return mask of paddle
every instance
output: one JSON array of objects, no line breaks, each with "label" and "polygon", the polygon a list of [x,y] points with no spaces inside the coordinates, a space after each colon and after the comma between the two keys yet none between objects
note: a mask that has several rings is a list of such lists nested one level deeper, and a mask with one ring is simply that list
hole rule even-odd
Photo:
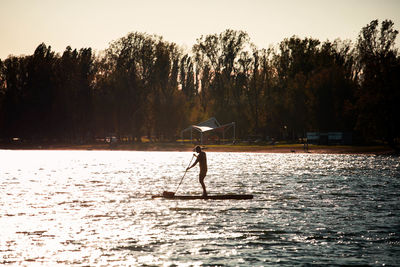
[{"label": "paddle", "polygon": [[189,167],[190,167],[192,161],[195,156],[195,155],[194,153],[190,161],[188,166],[185,171],[177,188],[175,191],[176,192],[172,192],[164,191],[162,195],[165,197],[170,198],[174,197],[175,194],[178,190],[187,172],[188,168]]}]

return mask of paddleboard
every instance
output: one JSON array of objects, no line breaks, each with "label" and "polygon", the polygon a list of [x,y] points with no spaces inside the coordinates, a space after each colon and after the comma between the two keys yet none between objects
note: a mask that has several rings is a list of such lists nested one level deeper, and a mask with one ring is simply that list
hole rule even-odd
[{"label": "paddleboard", "polygon": [[198,199],[213,200],[224,200],[229,199],[240,200],[253,199],[253,195],[249,195],[243,194],[240,195],[236,194],[227,194],[223,195],[212,195],[204,196],[198,195],[200,196],[190,195],[177,195],[173,196],[157,195],[153,195],[152,198],[162,198],[167,199],[186,200],[194,200]]}]

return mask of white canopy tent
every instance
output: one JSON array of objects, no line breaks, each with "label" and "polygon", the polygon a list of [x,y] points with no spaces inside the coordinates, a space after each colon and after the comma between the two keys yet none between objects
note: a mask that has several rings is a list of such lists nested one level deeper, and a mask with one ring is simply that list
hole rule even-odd
[{"label": "white canopy tent", "polygon": [[223,138],[224,140],[225,138],[225,132],[229,129],[233,127],[233,143],[235,140],[235,122],[233,122],[226,124],[222,125],[217,121],[215,117],[212,117],[207,120],[202,122],[195,125],[192,125],[185,129],[181,132],[182,142],[183,138],[184,132],[190,131],[191,135],[190,134],[191,143],[193,139],[193,130],[194,130],[200,133],[200,141],[202,145],[203,143],[203,135],[205,132],[214,131],[222,132]]}]

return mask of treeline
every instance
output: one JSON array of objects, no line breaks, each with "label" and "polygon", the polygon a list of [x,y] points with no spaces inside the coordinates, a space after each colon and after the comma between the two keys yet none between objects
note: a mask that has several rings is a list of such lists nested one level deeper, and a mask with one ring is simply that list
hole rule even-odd
[{"label": "treeline", "polygon": [[90,47],[78,50],[67,47],[62,54],[55,53],[50,46],[41,43],[31,56],[11,56],[0,62],[0,136],[4,141],[15,137],[34,142],[91,142],[97,137],[113,135],[133,141],[139,141],[142,136],[164,140],[175,140],[185,127],[213,116],[223,123],[236,121],[238,138],[246,138],[251,135],[295,140],[309,131],[334,131],[353,132],[365,142],[380,140],[393,145],[399,142],[400,130],[400,57],[394,43],[398,33],[392,21],[386,20],[381,23],[375,20],[362,28],[355,43],[339,40],[322,42],[316,39],[293,37],[285,39],[275,47],[260,49],[253,45],[247,33],[242,31],[227,30],[219,34],[201,36],[190,52],[173,43],[165,41],[162,37],[135,32],[112,42],[106,50],[96,55]]}]

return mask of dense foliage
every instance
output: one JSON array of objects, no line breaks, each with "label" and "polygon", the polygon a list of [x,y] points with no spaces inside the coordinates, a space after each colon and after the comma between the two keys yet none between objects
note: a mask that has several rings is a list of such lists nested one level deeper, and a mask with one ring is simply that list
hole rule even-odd
[{"label": "dense foliage", "polygon": [[112,42],[109,48],[96,56],[90,47],[78,50],[67,47],[62,55],[54,53],[49,45],[40,44],[31,56],[11,56],[0,62],[0,134],[3,141],[15,137],[34,142],[91,142],[94,138],[114,135],[132,141],[140,141],[142,136],[164,140],[174,140],[185,127],[213,116],[223,123],[236,121],[238,138],[246,138],[251,135],[294,140],[308,131],[339,131],[356,133],[364,141],[382,140],[394,146],[399,140],[400,58],[394,42],[398,33],[391,20],[380,22],[374,20],[362,29],[356,42],[336,40],[322,42],[312,38],[300,38],[295,36],[283,40],[278,46],[260,50],[251,42],[247,32],[227,30],[219,34],[201,36],[190,52],[186,51],[175,44],[165,41],[162,37],[135,32]]}]

